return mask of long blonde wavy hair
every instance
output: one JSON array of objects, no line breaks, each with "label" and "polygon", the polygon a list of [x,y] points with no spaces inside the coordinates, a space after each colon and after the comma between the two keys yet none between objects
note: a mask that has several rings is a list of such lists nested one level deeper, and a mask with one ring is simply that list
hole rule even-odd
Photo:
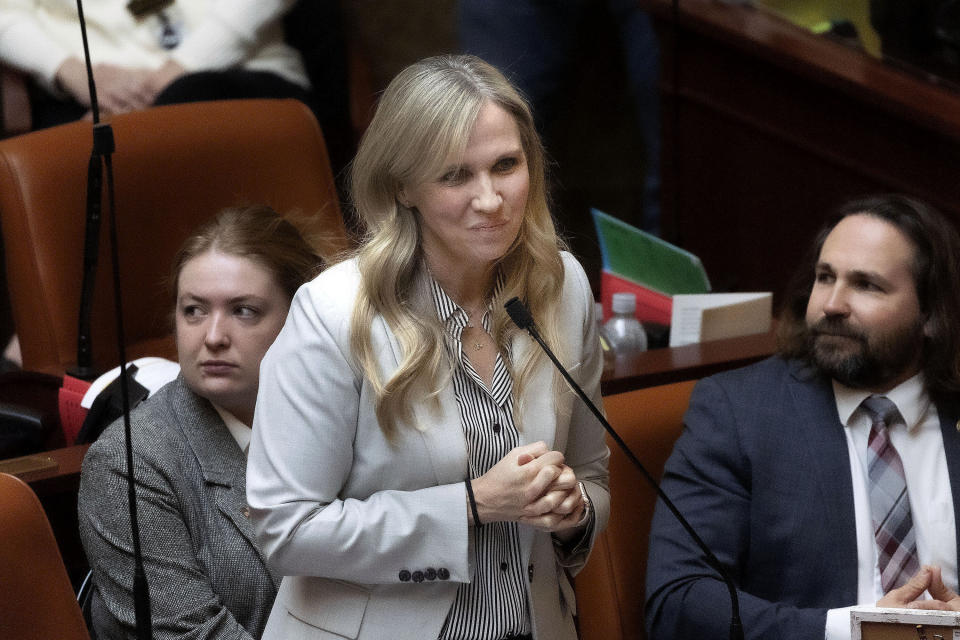
[{"label": "long blonde wavy hair", "polygon": [[[376,413],[382,430],[391,437],[400,423],[411,420],[413,401],[426,398],[439,406],[439,395],[454,369],[444,345],[443,327],[434,309],[422,247],[418,212],[400,205],[397,197],[403,185],[416,185],[437,177],[452,158],[461,157],[481,108],[489,102],[502,108],[516,120],[529,173],[528,199],[517,239],[497,264],[505,285],[492,307],[491,333],[502,353],[518,330],[509,319],[502,304],[515,295],[527,303],[545,339],[556,348],[562,346],[558,338],[558,308],[563,279],[563,267],[559,251],[566,246],[557,235],[548,205],[544,153],[528,104],[499,71],[477,57],[462,55],[427,58],[403,70],[386,88],[352,165],[351,184],[354,203],[367,232],[357,254],[362,283],[351,319],[351,348],[360,369],[371,383],[376,396]],[[398,340],[403,355],[398,369],[385,381],[379,370],[371,339],[371,325],[380,314]],[[519,362],[512,363],[515,398],[522,399],[522,391],[542,353],[534,348]]]}]

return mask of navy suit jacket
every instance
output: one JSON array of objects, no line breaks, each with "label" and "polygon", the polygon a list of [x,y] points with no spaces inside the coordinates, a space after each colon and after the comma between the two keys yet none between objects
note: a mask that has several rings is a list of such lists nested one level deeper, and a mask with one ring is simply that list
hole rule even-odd
[{"label": "navy suit jacket", "polygon": [[[827,609],[857,604],[857,552],[852,482],[846,436],[838,415],[831,382],[800,363],[775,357],[754,365],[701,380],[696,386],[685,419],[685,427],[666,465],[662,487],[731,574],[738,588],[745,638],[823,639]],[[731,614],[728,592],[688,535],[664,506],[659,503],[653,519],[648,559],[646,619],[651,639],[726,638]],[[956,400],[937,403],[949,472],[956,522],[960,525],[960,438]]]}]

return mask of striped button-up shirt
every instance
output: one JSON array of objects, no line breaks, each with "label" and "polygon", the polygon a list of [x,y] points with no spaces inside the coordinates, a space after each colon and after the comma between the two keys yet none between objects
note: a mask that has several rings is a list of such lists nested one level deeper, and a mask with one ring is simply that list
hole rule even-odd
[{"label": "striped button-up shirt", "polygon": [[[510,636],[530,633],[530,619],[527,601],[527,572],[522,563],[517,522],[492,522],[475,529],[472,548],[474,572],[472,582],[461,585],[440,635],[440,640],[494,640]],[[475,478],[485,473],[519,443],[519,436],[513,417],[512,380],[501,354],[497,354],[491,388],[487,387],[463,352],[461,340],[462,331],[468,326],[468,314],[451,299],[434,280],[433,295],[438,315],[445,328],[446,343],[455,366],[452,382],[467,445],[470,478]],[[489,332],[490,312],[489,307],[483,315],[483,329]]]}]

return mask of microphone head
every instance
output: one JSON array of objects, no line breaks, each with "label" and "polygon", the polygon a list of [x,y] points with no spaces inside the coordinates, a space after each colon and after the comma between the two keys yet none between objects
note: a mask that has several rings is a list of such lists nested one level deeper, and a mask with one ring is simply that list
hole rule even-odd
[{"label": "microphone head", "polygon": [[516,326],[523,330],[530,330],[534,325],[533,319],[529,311],[522,301],[518,297],[514,297],[506,302],[504,306],[509,316]]}]

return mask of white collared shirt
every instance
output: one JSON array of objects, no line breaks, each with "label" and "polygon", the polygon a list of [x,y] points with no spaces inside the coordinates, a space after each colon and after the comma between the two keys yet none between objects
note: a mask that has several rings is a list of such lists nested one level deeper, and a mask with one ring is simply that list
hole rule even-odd
[{"label": "white collared shirt", "polygon": [[232,414],[226,410],[211,402],[212,405],[218,413],[230,432],[231,436],[235,439],[240,448],[246,457],[248,452],[252,431],[251,427],[245,424]]},{"label": "white collared shirt", "polygon": [[[957,553],[954,512],[945,452],[938,412],[925,390],[922,377],[919,373],[885,394],[898,408],[905,423],[890,426],[889,436],[903,463],[917,545],[919,563],[940,566],[945,586],[957,591]],[[872,392],[848,388],[834,381],[834,393],[840,420],[844,424],[848,445],[853,489],[858,557],[857,603],[861,605],[874,605],[883,595],[870,510],[867,448],[872,422],[860,405]],[[849,608],[829,610],[827,618],[825,640],[842,640],[850,638]]]}]

